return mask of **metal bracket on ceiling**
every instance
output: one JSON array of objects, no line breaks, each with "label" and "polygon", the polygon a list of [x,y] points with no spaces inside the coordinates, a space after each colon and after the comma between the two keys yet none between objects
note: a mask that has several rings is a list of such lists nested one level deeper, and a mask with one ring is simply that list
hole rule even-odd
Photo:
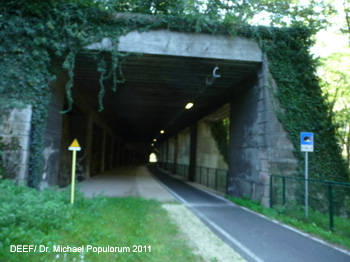
[{"label": "metal bracket on ceiling", "polygon": [[221,75],[216,73],[216,72],[219,68],[217,65],[213,70],[212,77],[211,75],[209,79],[209,75],[206,79],[206,84],[208,85],[212,85],[216,79],[221,77]]}]

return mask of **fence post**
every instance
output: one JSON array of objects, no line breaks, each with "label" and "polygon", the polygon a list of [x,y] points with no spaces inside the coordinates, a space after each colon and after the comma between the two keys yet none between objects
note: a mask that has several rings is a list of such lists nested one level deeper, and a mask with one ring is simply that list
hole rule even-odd
[{"label": "fence post", "polygon": [[334,218],[333,201],[333,193],[332,184],[330,183],[328,184],[329,194],[329,216],[330,226],[330,230],[333,231],[334,229]]},{"label": "fence post", "polygon": [[271,175],[270,178],[270,208],[273,208],[273,175]]},{"label": "fence post", "polygon": [[282,178],[283,186],[283,205],[287,204],[286,203],[286,190],[285,186],[286,188],[285,181],[285,177]]}]

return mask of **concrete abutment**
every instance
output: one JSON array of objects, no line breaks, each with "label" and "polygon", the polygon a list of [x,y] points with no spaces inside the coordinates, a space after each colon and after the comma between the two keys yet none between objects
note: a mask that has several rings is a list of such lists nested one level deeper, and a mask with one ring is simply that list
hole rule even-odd
[{"label": "concrete abutment", "polygon": [[[267,61],[256,42],[240,37],[214,36],[203,34],[193,34],[156,30],[148,32],[132,32],[120,38],[120,52],[141,52],[154,56],[167,56],[171,57],[205,59],[209,61],[225,60],[228,64],[232,62],[236,68],[255,64],[260,67],[257,76],[247,78],[230,88],[238,90],[229,94],[214,111],[203,116],[198,117],[178,132],[156,143],[157,155],[172,173],[184,172],[187,180],[197,182],[203,178],[201,168],[224,170],[227,174],[226,192],[230,195],[237,196],[247,195],[252,199],[260,202],[268,207],[269,202],[269,183],[271,174],[294,174],[298,162],[293,155],[293,146],[275,113],[281,109],[273,94],[278,88],[268,70]],[[79,179],[87,178],[114,167],[146,160],[150,152],[140,152],[106,123],[93,106],[86,101],[78,90],[73,88],[74,106],[73,110],[66,114],[59,113],[64,109],[66,74],[60,73],[52,87],[52,98],[49,108],[49,114],[43,140],[44,144],[43,155],[44,164],[40,187],[56,185],[65,186],[70,183],[71,153],[68,148],[73,139],[77,138],[82,148],[77,155],[77,175]],[[10,150],[4,154],[5,162],[12,158],[17,158],[14,174],[17,180],[28,181],[31,116],[31,106],[21,110],[15,109],[0,127],[0,135],[5,139],[17,138],[21,146],[14,156]],[[230,120],[228,162],[226,163],[217,143],[211,132],[211,126],[224,118],[218,116],[223,116]],[[88,49],[98,50],[102,48],[110,48],[111,43],[107,38],[100,43],[91,44]],[[222,107],[227,114],[218,114],[217,110],[222,111]],[[229,73],[235,74],[233,69]]]}]

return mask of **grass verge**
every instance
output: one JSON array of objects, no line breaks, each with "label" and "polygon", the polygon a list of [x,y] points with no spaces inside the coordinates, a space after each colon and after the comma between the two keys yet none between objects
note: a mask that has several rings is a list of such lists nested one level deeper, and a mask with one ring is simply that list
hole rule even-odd
[{"label": "grass verge", "polygon": [[350,251],[350,220],[344,218],[335,216],[335,228],[333,232],[328,229],[328,216],[319,212],[309,209],[309,216],[307,220],[305,217],[304,207],[298,207],[288,208],[276,205],[275,209],[266,208],[259,203],[245,198],[236,198],[227,196],[227,199],[241,206],[243,206],[251,210],[264,215],[269,218],[277,220],[285,224],[290,225],[304,232],[322,239],[328,242]]},{"label": "grass verge", "polygon": [[[0,261],[119,261],[203,261],[202,258],[194,255],[184,240],[179,238],[176,226],[172,224],[166,212],[157,201],[147,200],[136,198],[112,198],[98,197],[91,199],[84,199],[80,193],[76,192],[75,205],[70,205],[69,200],[70,192],[47,189],[41,192],[21,185],[16,185],[12,182],[7,180],[0,180]],[[36,252],[13,252],[16,245],[32,245],[36,248]],[[60,252],[53,250],[59,246],[66,248],[68,246],[78,252]],[[98,252],[100,247],[106,249],[110,246],[109,252]],[[111,247],[120,247],[115,252],[111,252]],[[48,248],[46,252],[39,252],[44,247]],[[91,245],[92,249],[87,250]]]}]

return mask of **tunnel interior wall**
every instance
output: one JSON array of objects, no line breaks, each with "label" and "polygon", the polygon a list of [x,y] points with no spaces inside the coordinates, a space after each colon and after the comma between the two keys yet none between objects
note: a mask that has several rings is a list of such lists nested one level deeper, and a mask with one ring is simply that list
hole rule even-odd
[{"label": "tunnel interior wall", "polygon": [[177,164],[183,165],[187,165],[188,167],[190,160],[190,128],[187,128],[183,130],[178,134],[178,147],[177,160]]},{"label": "tunnel interior wall", "polygon": [[212,168],[219,169],[223,169],[227,170],[229,165],[225,162],[224,158],[220,152],[216,141],[213,136],[211,130],[211,125],[215,125],[215,122],[211,121],[202,120],[198,121],[197,142],[197,154],[196,165],[199,166]]},{"label": "tunnel interior wall", "polygon": [[[223,156],[218,147],[217,143],[212,134],[211,127],[216,121],[209,121],[205,117],[195,122],[191,127],[185,128],[177,134],[169,138],[162,143],[160,147],[161,151],[160,154],[162,157],[161,162],[170,164],[164,166],[172,173],[186,173],[185,177],[192,181],[200,181],[200,178],[202,170],[212,169],[212,171],[216,169],[228,170],[228,165],[225,161]],[[209,117],[215,114],[215,111],[208,115]],[[191,142],[195,141],[192,146],[191,150]],[[191,163],[191,153],[193,160]]]}]

